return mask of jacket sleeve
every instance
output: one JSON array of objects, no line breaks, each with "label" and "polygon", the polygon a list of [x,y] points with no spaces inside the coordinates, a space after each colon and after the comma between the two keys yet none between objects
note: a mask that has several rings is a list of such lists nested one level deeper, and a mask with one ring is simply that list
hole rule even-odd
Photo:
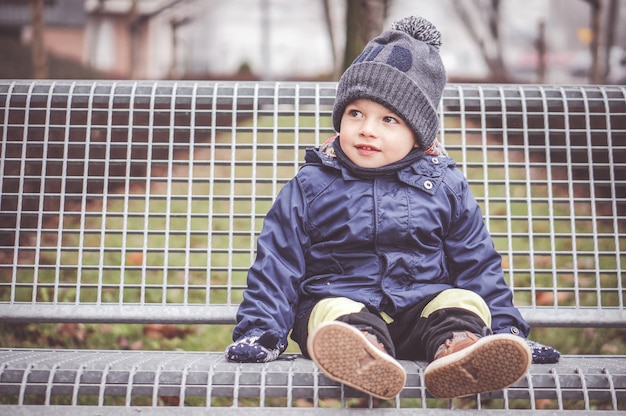
[{"label": "jacket sleeve", "polygon": [[264,225],[258,238],[256,258],[247,275],[247,285],[237,315],[237,324],[233,333],[233,341],[245,336],[255,335],[259,336],[270,330],[280,338],[280,343],[286,347],[288,334],[293,325],[298,296],[298,285],[305,272],[304,248],[309,244],[307,234],[304,228],[304,218],[305,204],[297,181],[293,179],[282,188],[264,220]]},{"label": "jacket sleeve", "polygon": [[458,205],[454,211],[449,232],[444,244],[447,258],[448,266],[456,287],[473,291],[482,297],[489,307],[492,317],[492,329],[494,333],[510,333],[525,337],[529,335],[530,328],[513,303],[513,296],[509,286],[505,283],[501,262],[501,256],[496,250],[492,239],[484,223],[480,208],[472,194],[464,177],[461,183],[460,193],[456,194],[456,201]]}]

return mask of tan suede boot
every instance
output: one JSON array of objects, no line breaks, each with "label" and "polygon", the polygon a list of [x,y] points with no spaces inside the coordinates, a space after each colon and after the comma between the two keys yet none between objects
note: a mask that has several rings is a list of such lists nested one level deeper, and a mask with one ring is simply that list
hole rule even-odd
[{"label": "tan suede boot", "polygon": [[429,364],[425,371],[425,385],[430,394],[438,398],[454,398],[503,389],[514,384],[524,376],[528,370],[532,361],[532,355],[530,349],[524,340],[517,336],[506,334],[501,334],[479,337],[468,332],[455,332],[453,337],[440,346],[436,352],[434,361]]},{"label": "tan suede boot", "polygon": [[384,347],[378,341],[374,335],[361,331],[346,323],[337,321],[329,321],[320,325],[310,334],[307,344],[307,351],[312,359],[324,373],[329,378],[381,399],[391,399],[400,393],[406,383],[406,373],[404,369],[395,359],[385,352]]}]

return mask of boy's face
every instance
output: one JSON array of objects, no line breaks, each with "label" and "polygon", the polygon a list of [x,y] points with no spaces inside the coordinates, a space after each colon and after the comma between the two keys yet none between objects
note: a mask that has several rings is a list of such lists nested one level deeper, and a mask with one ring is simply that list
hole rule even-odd
[{"label": "boy's face", "polygon": [[413,148],[417,147],[413,132],[402,119],[383,105],[367,99],[358,99],[349,104],[345,109],[341,120],[340,133],[341,148],[350,160],[358,166],[366,168],[378,168],[403,159]]}]

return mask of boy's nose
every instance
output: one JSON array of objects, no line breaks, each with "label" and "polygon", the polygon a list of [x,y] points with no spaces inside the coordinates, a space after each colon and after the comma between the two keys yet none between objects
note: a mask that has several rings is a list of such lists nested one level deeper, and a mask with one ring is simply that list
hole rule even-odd
[{"label": "boy's nose", "polygon": [[369,137],[375,137],[376,135],[376,128],[373,121],[371,120],[364,119],[361,125],[361,135]]}]

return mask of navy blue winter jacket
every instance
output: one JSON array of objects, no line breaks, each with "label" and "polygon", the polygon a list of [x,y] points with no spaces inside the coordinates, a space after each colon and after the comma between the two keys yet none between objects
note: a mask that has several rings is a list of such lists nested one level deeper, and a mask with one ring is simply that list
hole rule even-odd
[{"label": "navy blue winter jacket", "polygon": [[443,156],[425,156],[411,165],[389,175],[368,179],[357,178],[335,158],[317,149],[308,149],[306,156],[307,162],[293,179],[284,186],[266,216],[263,228],[257,242],[257,257],[248,274],[248,285],[238,311],[233,340],[249,335],[258,335],[271,330],[286,346],[287,336],[296,318],[321,298],[343,296],[363,303],[374,310],[386,312],[391,317],[429,296],[450,288],[468,289],[480,295],[486,302],[492,314],[492,330],[496,333],[515,333],[528,337],[529,327],[512,303],[512,294],[503,277],[501,259],[484,224],[480,209],[468,187],[468,183],[451,158]]}]

